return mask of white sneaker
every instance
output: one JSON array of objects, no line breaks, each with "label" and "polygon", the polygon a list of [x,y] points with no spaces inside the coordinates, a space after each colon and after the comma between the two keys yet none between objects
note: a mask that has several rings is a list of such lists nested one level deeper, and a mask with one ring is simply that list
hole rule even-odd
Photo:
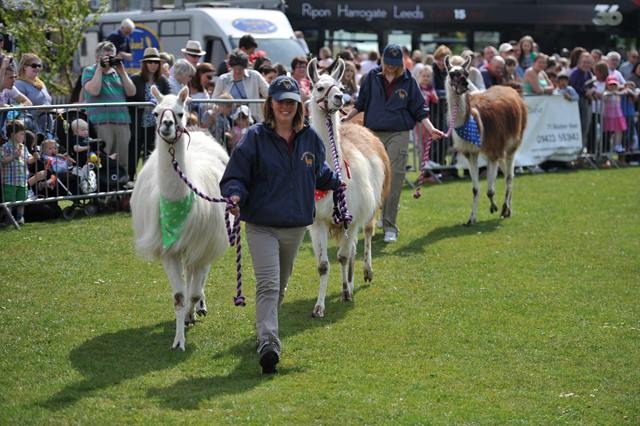
[{"label": "white sneaker", "polygon": [[389,243],[396,242],[397,240],[397,233],[394,231],[385,231],[384,240],[385,243]]}]

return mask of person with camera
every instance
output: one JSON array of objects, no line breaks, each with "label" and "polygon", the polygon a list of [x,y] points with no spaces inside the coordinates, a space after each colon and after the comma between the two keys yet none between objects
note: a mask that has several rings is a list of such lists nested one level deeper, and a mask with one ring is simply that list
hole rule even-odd
[{"label": "person with camera", "polygon": [[[235,99],[254,99],[267,98],[269,87],[267,83],[259,72],[252,69],[248,69],[249,61],[247,54],[237,49],[229,55],[228,61],[231,71],[221,75],[216,83],[212,96],[213,99],[218,99],[221,94],[227,92]],[[252,115],[257,122],[262,121],[263,116],[262,111],[261,104],[253,103],[249,105]]]},{"label": "person with camera", "polygon": [[[85,68],[82,74],[82,84],[84,91],[84,98],[86,103],[124,103],[127,96],[134,96],[136,92],[136,87],[127,74],[121,59],[116,56],[116,49],[112,42],[105,41],[98,44],[96,48],[96,64]],[[105,150],[107,155],[117,153],[117,159],[120,166],[126,169],[128,165],[129,150],[128,146],[131,134],[130,127],[131,120],[128,109],[124,104],[116,106],[87,108],[87,116],[90,123],[94,126],[97,136],[105,142]],[[130,175],[134,172],[129,170]]]},{"label": "person with camera", "polygon": [[[135,176],[139,159],[147,159],[155,147],[155,127],[156,121],[151,107],[130,107],[129,110],[132,121],[131,133],[133,137],[129,145],[129,167],[131,178]],[[162,73],[160,52],[154,47],[149,47],[144,50],[139,72],[133,75],[131,79],[136,88],[135,96],[127,96],[127,102],[148,102],[155,101],[150,91],[154,84],[162,94],[167,96],[171,91],[169,80]]]}]

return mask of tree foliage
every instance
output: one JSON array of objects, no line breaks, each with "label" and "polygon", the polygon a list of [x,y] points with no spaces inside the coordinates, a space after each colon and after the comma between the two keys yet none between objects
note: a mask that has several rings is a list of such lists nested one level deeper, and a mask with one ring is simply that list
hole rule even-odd
[{"label": "tree foliage", "polygon": [[0,12],[0,19],[4,25],[4,32],[12,36],[16,41],[16,56],[25,53],[34,53],[42,59],[46,67],[40,75],[51,92],[61,94],[68,94],[73,86],[73,58],[82,40],[82,33],[88,28],[94,25],[99,15],[105,11],[107,6],[107,0],[100,0],[100,7],[98,11],[91,10],[88,0],[0,0],[2,4]]}]

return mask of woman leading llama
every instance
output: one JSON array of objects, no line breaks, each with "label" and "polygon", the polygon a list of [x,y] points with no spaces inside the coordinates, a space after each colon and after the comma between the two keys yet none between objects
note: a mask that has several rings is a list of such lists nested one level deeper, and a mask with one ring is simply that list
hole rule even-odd
[{"label": "woman leading llama", "polygon": [[[340,185],[340,181],[326,163],[323,143],[314,130],[304,124],[304,114],[298,84],[292,77],[280,76],[269,87],[268,96],[264,105],[264,122],[252,126],[233,152],[221,182],[221,193],[239,206],[240,219],[247,223],[246,233],[256,278],[256,320],[258,352],[263,374],[274,374],[279,361],[281,350],[278,325],[278,309],[283,300],[288,281],[292,272],[293,264],[307,227],[313,222],[314,210],[314,190],[336,190]],[[238,215],[238,208],[231,212]]]},{"label": "woman leading llama", "polygon": [[383,50],[382,65],[370,71],[362,80],[358,98],[353,108],[344,120],[349,120],[359,112],[364,111],[364,126],[372,130],[383,143],[391,161],[392,173],[391,191],[384,203],[382,212],[383,226],[385,232],[384,241],[388,243],[397,241],[398,227],[396,222],[400,197],[405,176],[410,130],[418,123],[422,123],[431,137],[439,138],[445,135],[434,127],[428,116],[428,108],[416,81],[411,74],[404,66],[402,48],[396,44],[390,44]]}]

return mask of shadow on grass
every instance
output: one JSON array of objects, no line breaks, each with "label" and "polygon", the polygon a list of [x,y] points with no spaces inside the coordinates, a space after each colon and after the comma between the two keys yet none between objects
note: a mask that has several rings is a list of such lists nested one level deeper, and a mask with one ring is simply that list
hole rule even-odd
[{"label": "shadow on grass", "polygon": [[168,350],[167,342],[171,342],[175,332],[175,321],[169,321],[150,326],[123,330],[112,333],[107,333],[90,339],[71,351],[70,360],[73,367],[85,377],[82,381],[70,384],[46,401],[39,403],[45,408],[55,410],[62,409],[77,402],[81,399],[89,396],[94,392],[118,384],[122,381],[141,376],[153,371],[157,371],[172,367],[186,360],[192,353],[195,348],[193,344],[187,346],[186,352],[180,356]]},{"label": "shadow on grass", "polygon": [[[384,254],[389,255],[389,254],[404,257],[413,256],[424,253],[424,249],[428,246],[442,240],[481,233],[493,232],[499,229],[504,219],[496,218],[490,220],[479,222],[472,226],[465,226],[461,224],[457,224],[436,228],[421,237],[408,241],[404,241],[401,234],[397,242],[387,246],[382,240],[384,236],[378,232],[372,245],[372,254],[374,258]],[[382,250],[386,247],[391,248],[391,250]]]},{"label": "shadow on grass", "polygon": [[[238,394],[252,389],[261,384],[278,376],[293,374],[305,370],[301,367],[284,367],[280,363],[277,376],[262,376],[258,361],[255,336],[243,341],[223,352],[214,355],[214,359],[231,358],[240,360],[229,374],[210,377],[196,377],[183,379],[167,387],[149,389],[147,394],[151,398],[158,399],[161,406],[174,410],[197,409],[203,401],[227,395]],[[283,357],[287,357],[287,338],[291,337],[308,330],[320,329],[343,319],[354,304],[342,302],[340,293],[328,296],[326,301],[327,311],[325,318],[311,318],[310,314],[315,304],[316,299],[307,299],[283,304],[280,313],[280,336],[283,342]],[[369,287],[361,286],[359,290]]]}]

